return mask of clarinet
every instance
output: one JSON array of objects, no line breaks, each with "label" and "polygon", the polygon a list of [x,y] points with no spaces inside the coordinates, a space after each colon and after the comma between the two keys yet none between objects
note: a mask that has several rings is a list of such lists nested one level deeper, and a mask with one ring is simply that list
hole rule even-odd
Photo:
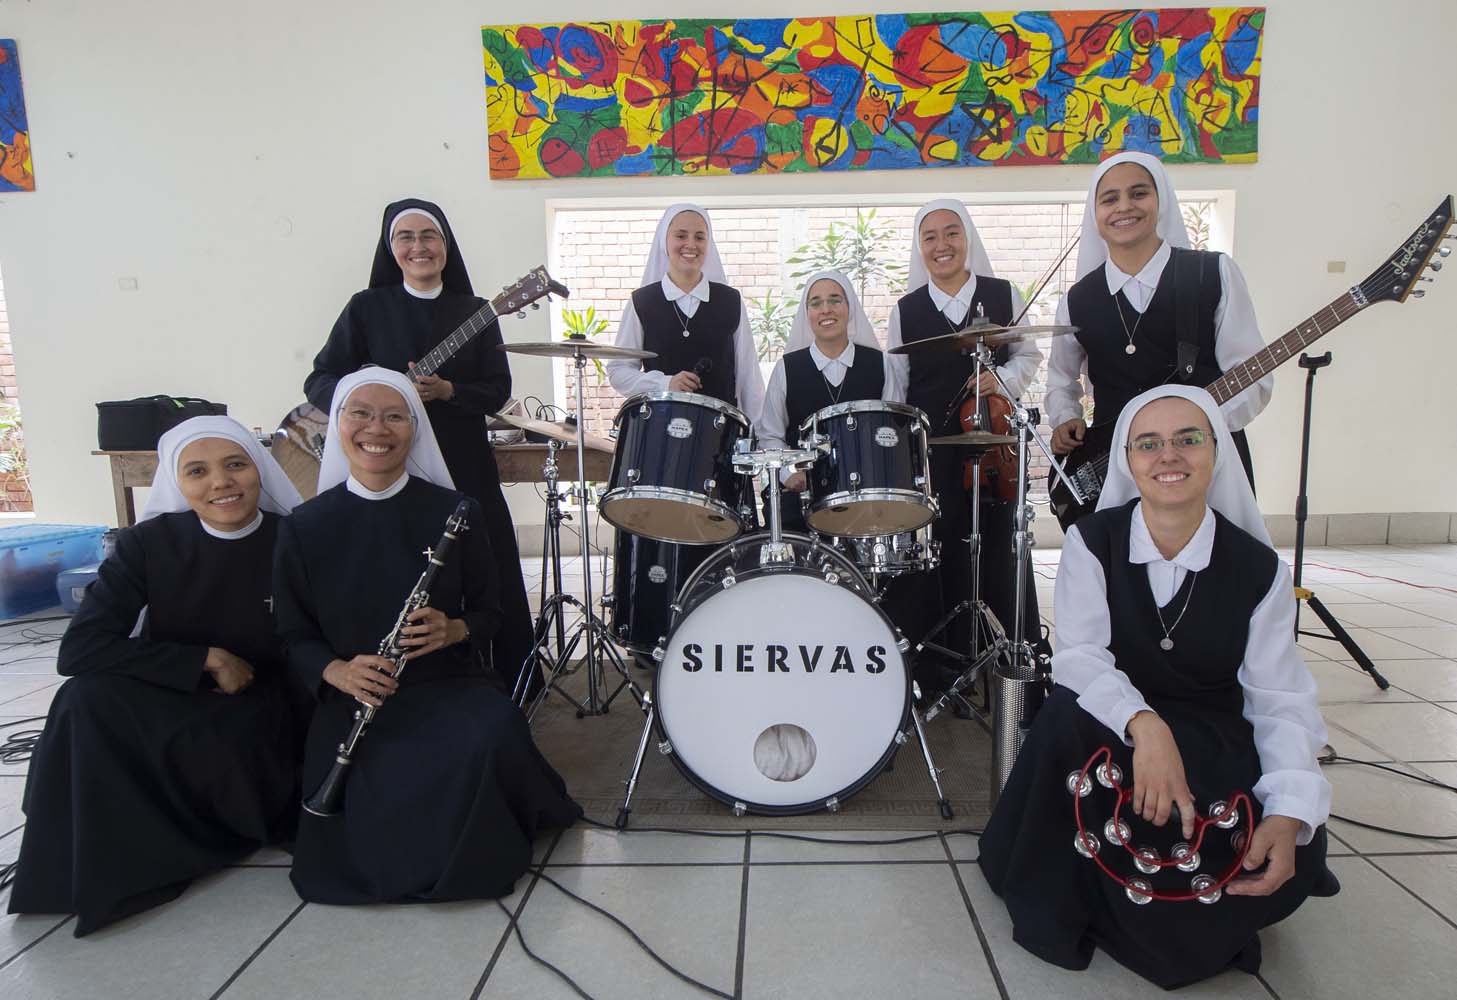
[{"label": "clarinet", "polygon": [[[409,615],[428,604],[430,588],[437,573],[443,565],[459,535],[468,529],[467,519],[468,501],[463,499],[447,520],[444,532],[434,547],[425,551],[427,563],[390,631],[380,643],[378,654],[392,660],[394,665],[391,675],[398,679],[406,667],[405,655],[409,650],[400,646],[401,631],[408,625]],[[338,814],[340,800],[358,744],[379,709],[359,700],[349,732],[338,747],[335,760],[329,772],[313,794],[303,801],[303,809],[313,815],[327,818]]]}]

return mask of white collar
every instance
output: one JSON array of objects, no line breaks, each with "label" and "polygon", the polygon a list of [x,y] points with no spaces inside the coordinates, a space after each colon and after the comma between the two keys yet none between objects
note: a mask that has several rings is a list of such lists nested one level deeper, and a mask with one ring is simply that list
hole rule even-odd
[{"label": "white collar", "polygon": [[443,293],[443,283],[430,290],[423,291],[415,288],[406,282],[402,282],[403,287],[408,294],[415,298],[431,300],[438,298]]},{"label": "white collar", "polygon": [[242,528],[231,531],[225,531],[212,527],[199,517],[198,522],[205,533],[215,538],[228,541],[240,540],[249,536],[258,530],[264,519],[261,508],[250,523]]},{"label": "white collar", "polygon": [[1213,511],[1206,505],[1204,517],[1194,534],[1181,550],[1171,559],[1165,560],[1152,538],[1142,512],[1141,502],[1135,506],[1132,516],[1129,546],[1129,561],[1134,564],[1146,564],[1156,562],[1165,562],[1195,572],[1205,569],[1209,565],[1215,533],[1216,523]]},{"label": "white collar", "polygon": [[710,283],[706,274],[702,276],[696,286],[691,290],[686,292],[680,288],[665,274],[659,281],[666,299],[671,302],[675,302],[688,295],[701,302],[708,302],[710,298]]},{"label": "white collar", "polygon": [[820,351],[816,343],[812,343],[808,348],[811,358],[818,370],[822,371],[831,364],[838,362],[847,369],[853,366],[855,346],[854,341],[850,340],[844,350],[837,356],[833,358],[827,356]]},{"label": "white collar", "polygon": [[928,281],[927,286],[934,305],[940,311],[944,312],[949,304],[954,301],[959,303],[964,307],[962,312],[969,309],[976,290],[977,276],[973,273],[969,273],[967,279],[955,295],[949,295],[945,292],[933,281]]},{"label": "white collar", "polygon": [[1162,241],[1159,248],[1136,276],[1128,275],[1116,266],[1110,256],[1106,261],[1104,266],[1106,282],[1110,295],[1116,295],[1130,281],[1135,280],[1151,291],[1157,288],[1163,271],[1171,256],[1171,247],[1167,241]]},{"label": "white collar", "polygon": [[351,473],[345,482],[347,491],[355,495],[368,500],[383,500],[391,498],[402,491],[410,478],[408,472],[402,472],[401,476],[391,485],[380,491],[373,491],[363,485]]}]

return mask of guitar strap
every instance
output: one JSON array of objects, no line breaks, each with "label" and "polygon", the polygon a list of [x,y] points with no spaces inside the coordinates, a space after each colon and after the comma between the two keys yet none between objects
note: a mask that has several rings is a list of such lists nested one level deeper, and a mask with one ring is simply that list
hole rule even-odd
[{"label": "guitar strap", "polygon": [[1212,255],[1189,251],[1181,252],[1176,250],[1174,254],[1175,273],[1174,278],[1177,350],[1174,380],[1186,384],[1192,381],[1200,351],[1199,315],[1205,263]]}]

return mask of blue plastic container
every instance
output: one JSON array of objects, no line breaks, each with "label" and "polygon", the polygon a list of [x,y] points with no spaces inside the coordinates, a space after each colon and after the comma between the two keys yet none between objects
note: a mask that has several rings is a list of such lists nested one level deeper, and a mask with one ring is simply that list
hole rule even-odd
[{"label": "blue plastic container", "polygon": [[66,613],[74,614],[79,610],[87,586],[97,579],[100,564],[92,564],[63,571],[58,575],[56,587],[61,606]]},{"label": "blue plastic container", "polygon": [[31,524],[0,529],[0,619],[12,619],[54,606],[57,601],[57,578],[62,571],[98,562],[102,559],[101,539],[105,527],[49,524]]}]

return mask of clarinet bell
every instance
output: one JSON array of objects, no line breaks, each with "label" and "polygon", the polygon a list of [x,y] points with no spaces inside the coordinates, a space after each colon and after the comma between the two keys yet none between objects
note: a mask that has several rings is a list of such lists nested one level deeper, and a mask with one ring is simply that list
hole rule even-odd
[{"label": "clarinet bell", "polygon": [[323,781],[312,795],[305,799],[302,805],[304,810],[312,815],[323,818],[328,818],[339,815],[339,805],[351,761],[336,756],[336,760]]}]

